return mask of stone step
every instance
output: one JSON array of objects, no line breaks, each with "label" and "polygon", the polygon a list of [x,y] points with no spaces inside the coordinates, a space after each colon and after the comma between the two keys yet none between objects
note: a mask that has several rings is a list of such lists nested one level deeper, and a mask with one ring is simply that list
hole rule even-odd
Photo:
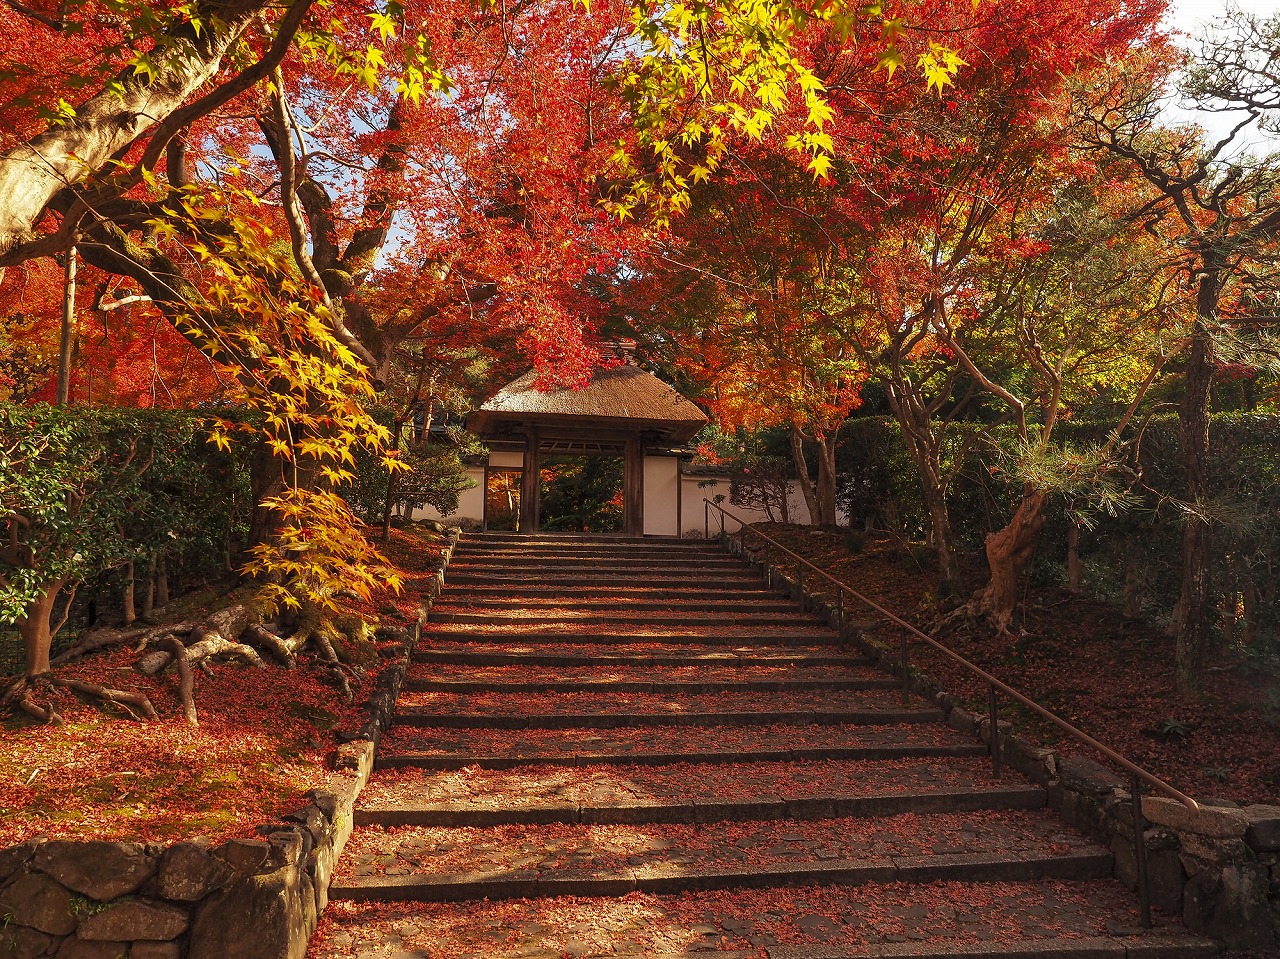
[{"label": "stone step", "polygon": [[354,833],[335,882],[339,898],[491,899],[559,895],[623,895],[637,890],[657,893],[834,882],[1020,881],[1047,878],[1081,881],[1110,876],[1113,861],[1110,852],[1064,826],[1050,810],[981,812],[900,815],[879,820],[855,819],[668,824],[660,828],[643,825],[513,825],[490,828],[406,827],[390,832],[373,826]]},{"label": "stone step", "polygon": [[740,567],[707,571],[691,569],[684,573],[674,572],[667,567],[640,567],[619,571],[603,566],[577,571],[549,568],[539,571],[525,564],[517,567],[486,569],[451,567],[445,573],[445,583],[476,585],[481,584],[544,585],[575,587],[627,587],[642,583],[647,586],[684,587],[725,590],[764,584],[761,575]]},{"label": "stone step", "polygon": [[598,803],[553,802],[506,806],[471,803],[428,803],[407,801],[386,807],[363,806],[355,811],[354,822],[360,826],[398,827],[412,825],[472,826],[477,827],[510,824],[654,824],[787,819],[806,820],[852,817],[880,817],[897,814],[980,810],[1035,809],[1045,805],[1045,790],[1027,786],[966,789],[941,789],[926,793],[892,792],[851,796],[837,793],[791,800],[674,802],[649,799]]},{"label": "stone step", "polygon": [[744,581],[742,585],[723,587],[705,587],[701,585],[656,587],[635,585],[631,583],[613,585],[606,589],[580,584],[539,585],[526,583],[495,583],[490,579],[476,579],[476,582],[447,582],[441,599],[450,603],[460,603],[473,599],[499,598],[504,600],[535,599],[574,600],[582,598],[597,600],[626,602],[684,600],[689,602],[754,601],[779,602],[779,594],[767,589],[762,579]]},{"label": "stone step", "polygon": [[519,627],[541,625],[550,628],[557,626],[625,626],[630,625],[705,626],[711,621],[718,625],[741,626],[806,627],[825,625],[809,616],[801,615],[793,605],[789,612],[746,613],[717,611],[713,614],[705,612],[656,610],[631,612],[575,611],[553,608],[536,615],[487,610],[479,611],[457,611],[447,608],[431,609],[429,622],[440,623]]},{"label": "stone step", "polygon": [[980,758],[947,758],[920,760],[773,762],[732,765],[679,764],[668,766],[521,767],[510,770],[427,771],[409,768],[384,770],[364,791],[356,816],[357,825],[427,825],[482,826],[512,823],[676,823],[883,816],[906,813],[1042,808],[1046,791],[1009,777],[997,780]]},{"label": "stone step", "polygon": [[935,709],[838,709],[799,711],[760,710],[674,713],[665,712],[511,713],[460,712],[448,714],[406,707],[398,712],[394,720],[395,725],[469,729],[604,729],[661,726],[704,727],[785,724],[857,724],[864,725],[941,722],[942,713]]},{"label": "stone step", "polygon": [[[865,688],[882,688],[887,675],[878,668],[865,665],[810,666],[774,663],[722,666],[709,661],[687,666],[601,665],[547,667],[527,664],[496,666],[433,664],[414,664],[408,672],[409,689],[464,692],[447,684],[464,683],[476,687],[473,691],[481,692],[493,687],[494,692],[510,692],[512,683],[521,684],[525,691],[578,691],[595,688],[627,692],[662,693],[669,685],[678,691],[701,692],[740,688],[785,689],[823,688],[824,683],[866,683]],[[551,687],[538,690],[534,686]]]},{"label": "stone step", "polygon": [[506,627],[486,629],[466,624],[437,624],[428,622],[422,632],[423,639],[446,640],[484,645],[516,643],[554,644],[571,643],[604,646],[624,646],[637,644],[714,645],[734,647],[750,644],[776,646],[808,646],[825,643],[835,647],[840,645],[838,634],[826,627],[791,627],[784,631],[738,626],[730,633],[708,626],[704,628],[685,626],[666,629],[654,625],[648,628],[601,627],[569,630],[552,623],[545,629],[531,626],[525,629]]},{"label": "stone step", "polygon": [[588,725],[594,727],[648,723],[659,725],[756,725],[768,722],[884,722],[884,716],[907,717],[899,721],[925,721],[940,717],[940,711],[917,698],[904,701],[900,690],[886,683],[876,688],[847,690],[835,695],[828,689],[805,689],[781,691],[732,688],[717,692],[692,692],[676,688],[652,692],[628,692],[590,688],[573,691],[534,692],[515,689],[516,696],[497,689],[475,692],[403,690],[395,722],[420,725],[462,726],[487,725],[489,719],[504,728]]},{"label": "stone step", "polygon": [[449,587],[430,611],[432,615],[456,612],[488,611],[518,615],[563,610],[577,612],[599,611],[636,612],[652,611],[663,612],[701,612],[710,617],[728,613],[762,614],[767,613],[796,613],[798,602],[768,594],[728,600],[685,598],[680,594],[664,598],[610,594],[601,595],[545,596],[514,596],[502,595],[464,596],[461,587]]},{"label": "stone step", "polygon": [[630,536],[619,534],[591,534],[569,533],[563,534],[495,532],[465,533],[459,541],[465,544],[478,544],[574,547],[580,545],[597,545],[601,544],[618,546],[639,545],[658,546],[676,549],[686,548],[705,549],[710,541],[705,539],[692,539],[662,536]]},{"label": "stone step", "polygon": [[557,570],[600,569],[668,569],[672,570],[729,569],[755,573],[752,568],[738,559],[722,554],[718,556],[677,554],[670,556],[645,552],[641,554],[625,554],[594,556],[557,555],[542,557],[522,555],[498,555],[471,553],[455,553],[449,568],[484,569],[553,569]]},{"label": "stone step", "polygon": [[833,760],[856,761],[887,759],[978,756],[986,754],[986,747],[976,743],[962,745],[905,745],[897,747],[830,747],[736,750],[628,753],[536,753],[517,756],[479,755],[472,752],[454,756],[395,751],[391,745],[376,760],[376,769],[410,768],[447,771],[475,767],[483,769],[511,769],[525,765],[569,766],[574,767],[601,765],[668,765],[694,763],[714,764]]},{"label": "stone step", "polygon": [[648,666],[681,667],[702,665],[735,668],[752,668],[761,666],[824,667],[854,668],[874,665],[873,659],[839,651],[841,647],[828,645],[784,647],[749,645],[727,648],[704,644],[656,644],[652,643],[620,644],[602,650],[599,644],[523,642],[478,644],[434,639],[427,633],[413,652],[413,662],[423,664],[450,664],[476,666],[524,666],[626,668]]},{"label": "stone step", "polygon": [[441,903],[410,901],[335,902],[325,914],[325,931],[312,946],[311,959],[333,959],[390,954],[495,959],[613,959],[625,955],[654,959],[988,959],[1199,959],[1217,954],[1214,942],[1189,935],[1180,925],[1163,919],[1150,931],[1137,926],[1131,893],[1114,880],[1079,882],[1040,880],[999,884],[944,881],[925,887],[901,882],[843,887],[835,884],[759,889],[713,890],[668,896],[638,892],[626,897],[569,897],[533,901],[519,911],[508,901]]},{"label": "stone step", "polygon": [[410,679],[403,688],[407,691],[470,694],[489,693],[501,695],[556,693],[654,694],[664,692],[678,695],[727,692],[863,691],[897,689],[901,685],[898,681],[882,676],[877,678],[855,679],[823,678],[662,681],[634,679],[529,680],[483,681],[436,679]]},{"label": "stone step", "polygon": [[743,563],[742,559],[713,548],[687,549],[654,548],[639,546],[620,548],[597,547],[555,548],[494,548],[471,546],[464,543],[456,547],[453,556],[461,560],[480,559],[539,563],[563,560],[608,562],[618,559],[647,559],[656,563],[672,561],[685,562],[696,560]]},{"label": "stone step", "polygon": [[690,739],[688,727],[664,726],[508,730],[394,726],[382,737],[377,761],[380,766],[434,769],[458,769],[473,765],[495,769],[529,765],[547,766],[713,764],[840,760],[897,759],[954,756],[985,756],[985,746],[947,727],[920,724],[822,725],[811,723],[700,727],[695,741]]},{"label": "stone step", "polygon": [[537,899],[561,896],[622,896],[637,892],[668,894],[696,891],[836,883],[847,886],[871,883],[956,881],[977,882],[1027,881],[1047,878],[1078,881],[1109,877],[1112,867],[1112,855],[1101,849],[1095,852],[1067,853],[1047,852],[1014,856],[998,853],[852,859],[743,866],[690,864],[658,861],[641,868],[584,872],[571,870],[514,870],[499,868],[458,873],[395,875],[332,882],[329,898],[359,901],[411,900],[441,902],[512,899]]}]

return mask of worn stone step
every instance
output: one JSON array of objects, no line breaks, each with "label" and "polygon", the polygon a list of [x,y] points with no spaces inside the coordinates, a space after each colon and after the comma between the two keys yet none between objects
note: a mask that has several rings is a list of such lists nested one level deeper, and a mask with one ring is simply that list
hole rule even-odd
[{"label": "worn stone step", "polygon": [[833,883],[858,886],[865,883],[954,881],[983,882],[1025,881],[1046,878],[1073,880],[1098,879],[1111,874],[1112,856],[1101,850],[1091,853],[1048,853],[1013,857],[1000,854],[960,854],[924,857],[881,857],[780,865],[758,864],[746,867],[682,865],[659,862],[647,867],[585,874],[568,870],[476,871],[454,874],[387,876],[333,882],[329,894],[331,899],[372,900],[405,899],[442,902],[571,896],[623,896],[636,891],[663,894],[716,889],[733,889]]},{"label": "worn stone step", "polygon": [[620,560],[629,561],[647,561],[657,564],[672,562],[685,563],[699,561],[744,564],[744,560],[715,549],[678,549],[634,547],[623,549],[596,549],[583,547],[564,549],[482,549],[463,545],[454,550],[453,559],[459,562],[523,562],[533,564],[548,564],[561,561],[609,563]]},{"label": "worn stone step", "polygon": [[622,682],[695,684],[728,682],[734,685],[757,680],[802,681],[847,680],[883,680],[886,674],[866,658],[846,657],[833,663],[814,665],[803,659],[762,656],[757,660],[730,655],[717,658],[709,652],[688,665],[663,665],[628,659],[603,663],[593,662],[579,666],[554,665],[548,666],[521,662],[514,665],[486,666],[470,663],[463,665],[416,663],[410,665],[407,674],[409,680],[440,680],[503,684],[514,682]]},{"label": "worn stone step", "polygon": [[570,570],[611,568],[621,569],[642,568],[678,570],[695,570],[704,569],[753,571],[742,560],[722,554],[710,555],[677,553],[669,555],[647,552],[643,553],[621,553],[610,555],[576,555],[569,553],[545,556],[480,554],[476,553],[455,553],[449,569],[529,569]]},{"label": "worn stone step", "polygon": [[429,615],[429,622],[438,623],[523,627],[537,625],[551,627],[652,625],[705,627],[710,622],[726,626],[767,626],[779,628],[825,626],[813,618],[799,613],[794,605],[790,611],[751,613],[717,611],[672,611],[661,608],[635,612],[577,611],[554,607],[537,613],[510,613],[492,610],[476,611],[457,611],[448,608],[432,609]]},{"label": "worn stone step", "polygon": [[753,631],[738,626],[732,634],[688,627],[669,630],[654,628],[642,631],[634,628],[626,632],[604,628],[576,630],[514,630],[509,628],[486,630],[470,627],[453,627],[428,623],[421,633],[424,639],[471,644],[477,647],[522,645],[553,646],[569,644],[602,647],[602,653],[608,653],[611,648],[644,645],[669,645],[680,646],[697,645],[735,648],[749,644],[779,647],[811,648],[816,645],[827,644],[833,651],[846,648],[834,631],[820,629],[806,630],[791,628],[785,632]]},{"label": "worn stone step", "polygon": [[874,665],[872,659],[840,651],[842,647],[826,645],[814,646],[778,647],[764,645],[727,648],[703,644],[648,643],[618,644],[603,648],[597,644],[524,642],[479,644],[433,639],[427,634],[413,652],[413,662],[424,664],[450,664],[478,666],[611,667],[636,667],[649,666],[680,667],[704,665],[718,667],[747,668],[762,666],[818,667],[838,666],[851,668]]},{"label": "worn stone step", "polygon": [[473,766],[483,769],[510,769],[531,764],[576,767],[598,765],[671,765],[685,763],[727,764],[785,761],[856,760],[974,756],[986,755],[986,747],[977,743],[958,745],[905,745],[897,747],[884,746],[789,748],[753,750],[689,750],[681,752],[611,753],[537,753],[518,756],[479,755],[472,752],[453,756],[396,751],[390,746],[378,755],[376,766],[381,769],[409,768],[443,770],[456,770]]},{"label": "worn stone step", "polygon": [[616,571],[616,567],[599,567],[578,571],[549,569],[538,571],[526,565],[511,569],[451,568],[445,572],[445,584],[473,585],[482,584],[608,588],[633,586],[642,582],[646,587],[737,589],[759,585],[763,588],[763,578],[747,569],[690,570],[684,573],[664,567],[638,567],[632,570]]},{"label": "worn stone step", "polygon": [[1112,879],[1080,882],[1041,880],[999,884],[943,881],[926,887],[905,882],[703,891],[669,896],[638,892],[626,897],[579,897],[533,900],[517,911],[511,902],[426,903],[415,901],[336,901],[326,913],[326,930],[313,947],[310,959],[338,959],[403,951],[447,959],[478,955],[488,959],[602,959],[630,955],[653,959],[989,959],[1194,959],[1217,954],[1214,942],[1187,934],[1180,924],[1162,918],[1151,931],[1137,926],[1132,894]]},{"label": "worn stone step", "polygon": [[664,598],[610,594],[587,594],[567,596],[520,596],[498,595],[464,596],[459,588],[451,587],[445,591],[431,610],[432,615],[455,612],[482,611],[535,614],[545,610],[595,611],[599,610],[625,612],[653,610],[674,612],[697,611],[713,617],[723,613],[796,613],[798,602],[771,594],[749,594],[745,597],[735,592],[732,599],[707,599],[687,598],[683,592]]},{"label": "worn stone step", "polygon": [[[659,892],[829,882],[1017,881],[1036,878],[1087,880],[1111,875],[1112,855],[1094,842],[1064,826],[1051,809],[898,815],[879,819],[838,819],[818,821],[760,821],[654,825],[511,825],[488,828],[405,827],[390,831],[368,826],[354,832],[335,881],[354,890],[353,897],[376,897],[380,879],[388,897],[413,897],[413,883],[426,881],[426,897],[472,893],[468,898],[557,895],[606,895],[640,890]],[[485,882],[487,889],[445,891],[453,883]],[[516,879],[516,889],[493,884],[500,879]],[[598,889],[586,885],[590,880],[604,880]]]},{"label": "worn stone step", "polygon": [[461,712],[450,714],[406,707],[397,712],[394,724],[405,726],[435,726],[445,728],[522,729],[571,729],[580,728],[603,729],[660,726],[700,727],[787,724],[891,724],[940,722],[943,714],[937,709],[856,709],[689,712],[684,713],[656,712],[510,713],[475,713]]},{"label": "worn stone step", "polygon": [[502,695],[556,693],[652,694],[663,693],[675,695],[721,692],[785,692],[808,691],[850,692],[897,689],[902,684],[883,675],[876,678],[847,679],[837,678],[662,680],[592,678],[557,680],[475,680],[412,678],[406,681],[403,690],[410,692],[434,692],[458,694],[492,693]]},{"label": "worn stone step", "polygon": [[437,772],[401,768],[381,772],[362,795],[356,823],[367,825],[493,825],[522,822],[654,823],[776,819],[819,819],[891,815],[899,813],[1041,808],[1046,792],[1009,777],[994,779],[988,763],[972,758],[938,758],[925,760],[770,762],[734,765],[604,766],[576,768],[529,766],[511,770],[464,770]]},{"label": "worn stone step", "polygon": [[705,539],[693,539],[670,536],[631,536],[620,534],[565,533],[561,534],[547,533],[482,532],[464,534],[459,541],[468,544],[559,546],[570,548],[580,545],[593,545],[602,544],[618,546],[641,545],[678,549],[682,548],[705,549],[710,541]]},{"label": "worn stone step", "polygon": [[654,601],[683,600],[696,602],[707,601],[743,601],[757,598],[777,602],[779,594],[766,588],[762,579],[749,580],[726,587],[707,587],[697,584],[656,587],[631,582],[611,585],[607,589],[581,584],[540,585],[525,583],[510,583],[498,584],[487,578],[465,583],[447,582],[442,597],[448,603],[461,603],[470,598],[490,598],[517,599],[530,598],[571,599],[584,598],[627,601]]},{"label": "worn stone step", "polygon": [[985,746],[947,727],[930,724],[823,725],[811,724],[769,724],[743,727],[703,726],[692,741],[687,727],[669,726],[503,730],[488,728],[461,729],[394,725],[381,740],[377,762],[386,769],[399,766],[432,769],[458,769],[473,765],[497,769],[525,765],[584,766],[601,764],[670,765],[676,763],[717,764],[804,761],[889,759],[985,755]]},{"label": "worn stone step", "polygon": [[712,724],[758,724],[762,722],[827,722],[857,721],[846,717],[921,715],[940,719],[940,711],[917,698],[903,699],[901,691],[884,682],[877,688],[850,689],[834,693],[829,689],[753,690],[739,686],[719,691],[694,691],[675,688],[637,692],[592,688],[569,691],[537,692],[515,689],[516,696],[499,689],[471,692],[402,690],[396,722],[451,725],[457,716],[468,726],[487,717],[514,724],[508,728],[524,728],[529,721],[609,725],[615,715],[623,725],[633,724],[636,716],[652,717],[655,724],[703,725],[712,717],[723,717]]},{"label": "worn stone step", "polygon": [[411,825],[486,826],[507,824],[582,823],[605,824],[640,823],[679,823],[784,819],[805,820],[850,817],[874,817],[910,813],[1041,808],[1045,801],[1045,791],[1034,786],[945,789],[919,793],[888,792],[884,794],[843,795],[838,793],[788,800],[672,802],[645,800],[591,803],[566,802],[503,806],[472,803],[437,803],[405,802],[389,807],[364,806],[354,813],[355,824],[389,827]]}]

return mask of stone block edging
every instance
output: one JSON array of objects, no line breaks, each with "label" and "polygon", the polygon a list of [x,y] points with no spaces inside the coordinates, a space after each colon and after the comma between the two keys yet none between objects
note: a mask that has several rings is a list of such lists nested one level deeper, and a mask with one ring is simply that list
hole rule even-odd
[{"label": "stone block edging", "polygon": [[[1142,808],[1147,824],[1144,837],[1147,850],[1149,887],[1152,904],[1167,915],[1180,916],[1189,930],[1216,939],[1230,948],[1268,950],[1280,947],[1280,806],[1254,805],[1242,808],[1225,801],[1200,800],[1200,811],[1193,811],[1170,799],[1144,794]],[[1065,821],[1112,849],[1116,878],[1136,889],[1133,798],[1121,774],[1085,757],[1059,755],[1012,732],[1011,723],[1000,721],[997,729],[1003,761],[1048,790],[1049,801]],[[990,720],[966,711],[960,698],[942,690],[932,678],[913,667],[908,681],[912,692],[938,704],[950,727],[990,744]],[[765,569],[762,560],[744,549],[739,540],[727,536],[721,540],[729,552],[760,568],[767,581],[836,628],[841,628],[836,607],[775,566]],[[901,678],[901,662],[897,650],[875,640],[876,623],[854,620],[846,609],[845,630],[849,640],[887,672]]]},{"label": "stone block edging", "polygon": [[416,623],[402,633],[403,643],[379,675],[358,729],[342,734],[334,761],[336,783],[330,788],[310,791],[305,806],[257,829],[260,838],[229,840],[217,845],[198,838],[170,844],[36,838],[0,851],[0,958],[17,959],[302,959],[327,902],[329,883],[336,862],[353,830],[355,804],[371,773],[376,744],[394,716],[395,704],[429,609],[438,594],[459,536],[453,531],[442,553],[442,564],[423,600]]}]

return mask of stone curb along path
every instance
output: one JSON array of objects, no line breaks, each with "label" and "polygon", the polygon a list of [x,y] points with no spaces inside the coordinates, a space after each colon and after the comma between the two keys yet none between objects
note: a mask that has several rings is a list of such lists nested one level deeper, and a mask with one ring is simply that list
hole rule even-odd
[{"label": "stone curb along path", "polygon": [[[376,743],[391,723],[397,697],[428,611],[444,580],[441,572],[425,597],[417,623],[400,633],[404,648],[397,661],[384,668],[365,708],[365,721],[339,747],[334,767],[343,775],[337,788],[311,791],[307,805],[258,830],[263,839],[235,839],[215,845],[199,839],[171,844],[36,839],[0,851],[0,959],[302,959],[320,916],[326,907],[333,868],[352,832],[357,802],[371,775]],[[442,553],[446,568],[458,540],[455,532]]]},{"label": "stone curb along path", "polygon": [[463,537],[401,689],[395,722],[378,744],[375,775],[354,810],[356,827],[329,890],[330,905],[311,957],[473,959],[707,955],[809,959],[861,956],[1101,956],[1188,957],[1214,954],[1217,946],[1162,915],[1152,931],[1138,927],[1135,898],[1113,877],[1117,857],[1046,809],[1050,790],[1013,771],[995,779],[979,742],[946,722],[937,704],[887,691],[873,660],[847,644],[821,618],[780,602],[750,565],[703,541],[470,534]]}]

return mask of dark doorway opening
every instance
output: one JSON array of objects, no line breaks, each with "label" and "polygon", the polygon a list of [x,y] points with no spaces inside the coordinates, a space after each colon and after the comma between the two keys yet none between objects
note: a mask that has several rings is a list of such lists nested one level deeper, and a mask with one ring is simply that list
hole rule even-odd
[{"label": "dark doorway opening", "polygon": [[522,469],[514,469],[490,468],[485,473],[485,504],[484,529],[488,531],[508,532],[518,532],[520,520],[521,485]]},{"label": "dark doorway opening", "polygon": [[546,455],[540,459],[540,478],[539,529],[548,532],[616,533],[624,530],[623,458],[619,456],[599,455]]}]

